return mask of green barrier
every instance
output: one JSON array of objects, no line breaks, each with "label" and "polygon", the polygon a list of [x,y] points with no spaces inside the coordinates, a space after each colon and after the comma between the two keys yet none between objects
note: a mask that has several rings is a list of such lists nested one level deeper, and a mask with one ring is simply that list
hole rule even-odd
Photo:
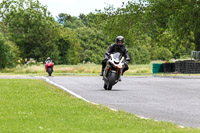
[{"label": "green barrier", "polygon": [[152,66],[152,71],[153,73],[157,73],[162,72],[162,63],[153,63]]}]

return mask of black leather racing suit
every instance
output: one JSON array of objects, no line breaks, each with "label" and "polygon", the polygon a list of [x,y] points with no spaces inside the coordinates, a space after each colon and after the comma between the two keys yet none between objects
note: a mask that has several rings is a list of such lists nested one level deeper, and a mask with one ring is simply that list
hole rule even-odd
[{"label": "black leather racing suit", "polygon": [[103,72],[106,66],[106,62],[108,61],[109,57],[110,54],[113,53],[118,52],[122,53],[123,57],[124,56],[126,61],[125,62],[125,66],[122,72],[122,76],[123,74],[123,73],[129,69],[128,64],[128,63],[130,60],[129,54],[128,53],[128,49],[123,45],[116,44],[112,44],[107,50],[104,54],[104,60],[102,62],[102,72]]}]

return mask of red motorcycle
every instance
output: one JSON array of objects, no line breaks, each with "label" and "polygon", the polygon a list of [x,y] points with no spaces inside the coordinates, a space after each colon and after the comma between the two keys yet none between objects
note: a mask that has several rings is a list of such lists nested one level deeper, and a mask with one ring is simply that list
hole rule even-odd
[{"label": "red motorcycle", "polygon": [[50,77],[53,71],[53,67],[54,63],[52,61],[48,60],[47,62],[46,60],[46,73],[47,71]]}]

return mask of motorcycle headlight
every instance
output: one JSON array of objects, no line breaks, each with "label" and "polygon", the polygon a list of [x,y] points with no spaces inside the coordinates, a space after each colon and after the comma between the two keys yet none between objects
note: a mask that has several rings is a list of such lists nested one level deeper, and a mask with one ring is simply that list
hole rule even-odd
[{"label": "motorcycle headlight", "polygon": [[116,66],[121,69],[123,66],[121,65]]}]

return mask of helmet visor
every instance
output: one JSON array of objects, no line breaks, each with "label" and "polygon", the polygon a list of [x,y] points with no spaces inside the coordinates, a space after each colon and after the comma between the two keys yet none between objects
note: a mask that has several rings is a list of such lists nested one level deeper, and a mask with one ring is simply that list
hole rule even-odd
[{"label": "helmet visor", "polygon": [[118,40],[117,43],[118,44],[122,45],[123,44],[123,40]]}]

